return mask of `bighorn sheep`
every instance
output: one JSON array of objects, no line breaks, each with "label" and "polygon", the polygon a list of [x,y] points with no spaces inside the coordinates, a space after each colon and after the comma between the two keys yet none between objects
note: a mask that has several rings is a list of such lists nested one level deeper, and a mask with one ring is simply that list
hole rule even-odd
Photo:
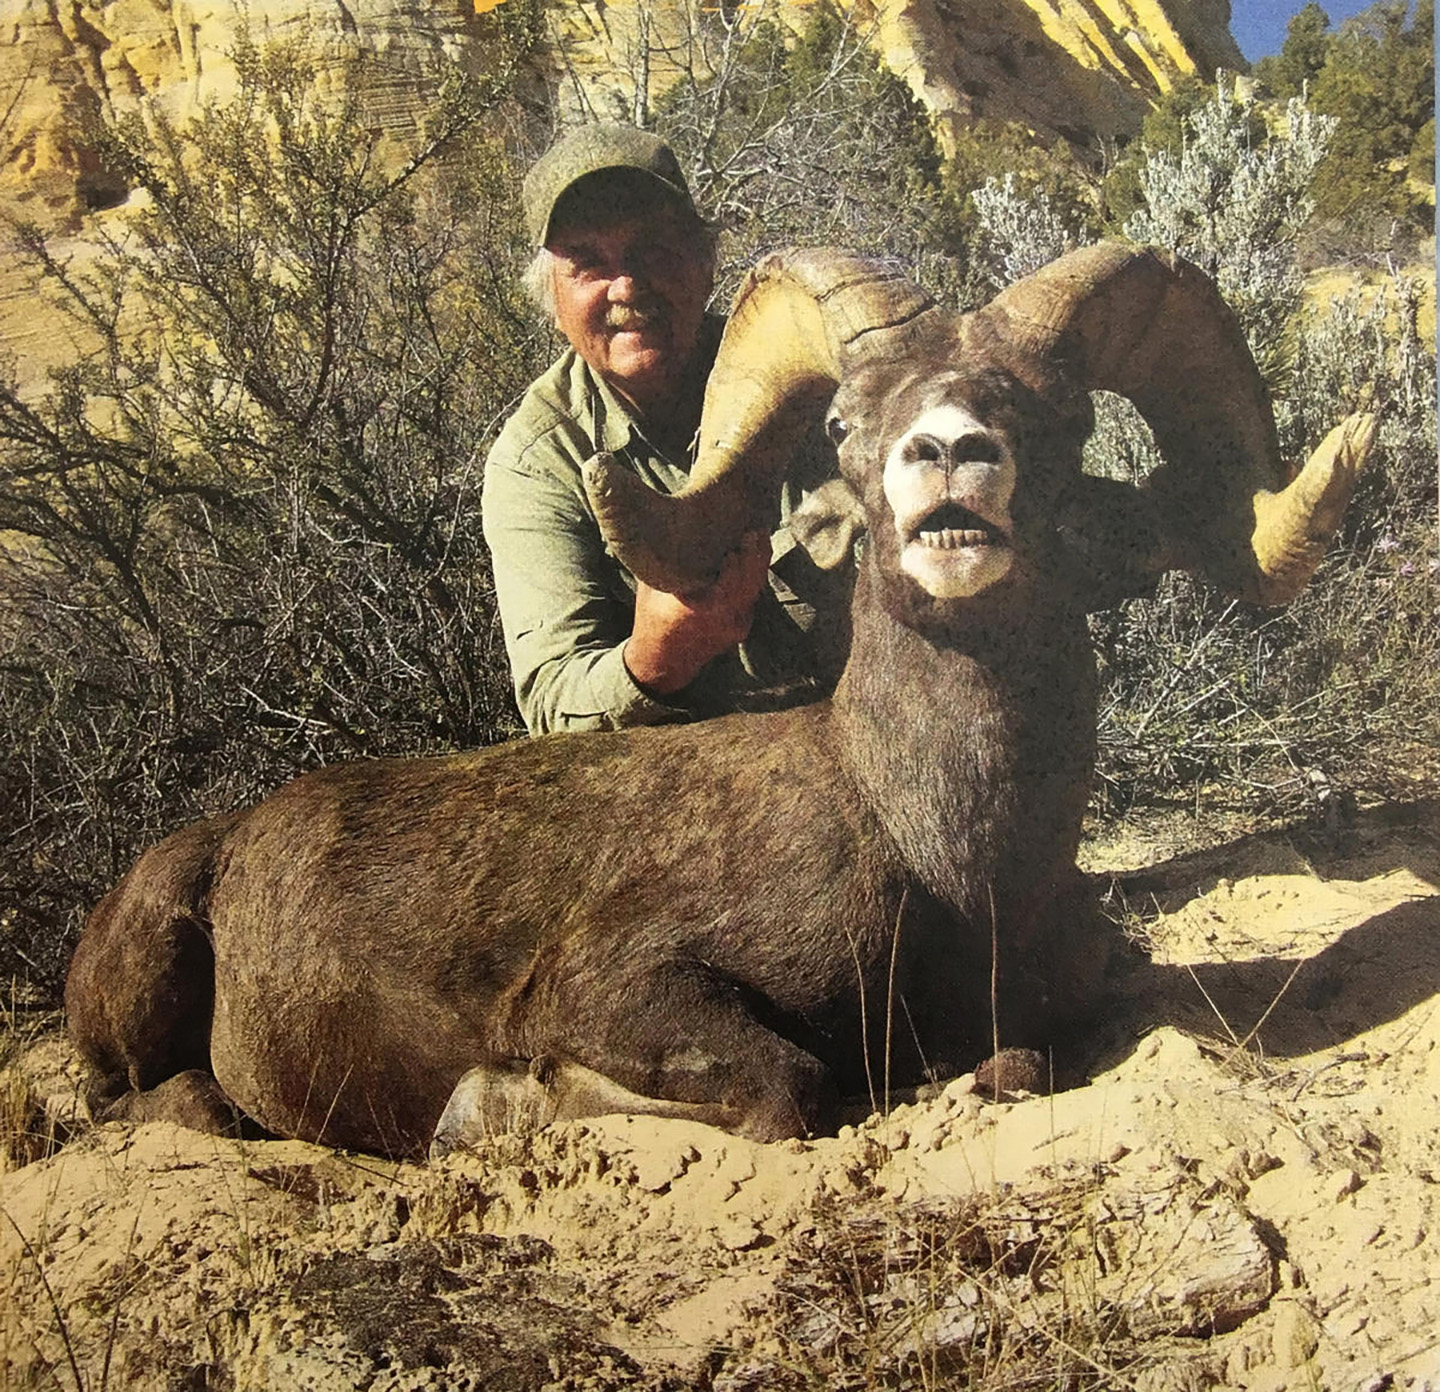
[{"label": "bighorn sheep", "polygon": [[[833,699],[799,709],[616,733],[556,736],[450,757],[351,763],[302,776],[253,808],[185,829],[148,852],[94,911],[66,987],[71,1030],[92,1071],[96,1113],[220,1119],[232,1103],[273,1133],[395,1154],[422,1152],[460,1076],[472,1071],[451,1110],[490,1118],[529,1085],[544,1085],[561,1115],[626,1108],[697,1117],[764,1139],[826,1126],[834,1098],[885,1074],[896,1083],[966,1066],[989,1052],[993,985],[1005,1044],[1042,1043],[1087,996],[1096,951],[1075,858],[1094,759],[1094,674],[1081,601],[1068,591],[1060,526],[1107,528],[1114,571],[1144,578],[1181,566],[1250,601],[1283,602],[1307,581],[1344,509],[1373,426],[1358,416],[1337,429],[1287,487],[1266,393],[1235,322],[1206,278],[1178,258],[1107,244],[1070,254],[965,316],[943,310],[887,265],[834,252],[790,251],[763,260],[740,292],[707,396],[700,457],[687,494],[666,499],[598,460],[586,480],[609,540],[637,576],[680,593],[711,569],[739,529],[769,516],[792,444],[827,403],[842,476],[815,495],[797,523],[821,562],[839,563],[861,532],[851,654]],[[1139,489],[1082,478],[1079,452],[1093,422],[1088,389],[1126,393],[1149,421],[1166,462]]]}]

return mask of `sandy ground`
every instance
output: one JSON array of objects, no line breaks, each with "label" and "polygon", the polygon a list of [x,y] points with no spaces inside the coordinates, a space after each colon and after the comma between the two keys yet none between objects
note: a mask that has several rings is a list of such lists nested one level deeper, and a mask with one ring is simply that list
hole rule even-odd
[{"label": "sandy ground", "polygon": [[[1244,833],[1183,855],[1154,830],[1089,846],[1087,867],[1145,948],[1120,982],[1086,1086],[999,1104],[977,1098],[967,1077],[829,1138],[761,1147],[691,1123],[612,1117],[494,1141],[432,1167],[399,1165],[293,1142],[231,1143],[160,1125],[85,1128],[65,1147],[0,1178],[0,1266],[9,1294],[0,1317],[0,1385],[5,1388],[474,1389],[977,1387],[1328,1389],[1440,1388],[1440,802],[1366,810],[1350,829]],[[21,1066],[35,1087],[62,1097],[73,1084],[73,1065],[55,1039],[35,1046]]]}]

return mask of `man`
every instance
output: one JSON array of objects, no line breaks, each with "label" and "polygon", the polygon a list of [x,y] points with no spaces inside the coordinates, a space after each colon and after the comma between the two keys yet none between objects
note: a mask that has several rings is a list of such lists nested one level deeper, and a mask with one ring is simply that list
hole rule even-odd
[{"label": "man", "polygon": [[[826,583],[784,532],[748,537],[708,592],[681,598],[638,584],[607,551],[581,482],[581,464],[598,451],[609,450],[653,487],[673,493],[685,485],[705,386],[723,325],[705,312],[713,281],[714,239],[697,213],[673,152],[659,138],[634,127],[606,124],[577,128],[559,140],[528,174],[522,193],[528,229],[538,250],[526,283],[571,347],[529,390],[492,449],[484,472],[483,515],[517,699],[530,732],[610,728],[719,714],[761,689],[802,687],[818,674],[833,680],[810,636],[816,610],[790,586],[797,582],[815,599]],[[816,460],[807,482],[817,483],[832,461]]]}]

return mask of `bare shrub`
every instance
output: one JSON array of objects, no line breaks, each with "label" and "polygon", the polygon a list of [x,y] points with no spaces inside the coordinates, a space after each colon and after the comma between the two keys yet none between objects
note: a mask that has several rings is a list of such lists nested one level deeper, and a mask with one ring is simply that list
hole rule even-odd
[{"label": "bare shrub", "polygon": [[[502,42],[495,80],[445,86],[431,126],[408,151],[389,147],[357,95],[324,107],[298,57],[240,47],[240,95],[179,132],[157,112],[106,134],[106,162],[143,203],[89,271],[74,271],[35,227],[15,227],[16,241],[91,348],[38,393],[0,384],[0,819],[0,965],[51,986],[59,981],[77,918],[144,845],[182,823],[250,800],[304,768],[331,758],[485,743],[515,728],[478,516],[482,444],[538,365],[536,335],[509,273],[515,176],[492,127],[507,92]],[[523,52],[516,6],[497,38]]]},{"label": "bare shrub", "polygon": [[700,8],[682,50],[666,54],[680,68],[680,80],[654,105],[653,120],[688,170],[697,202],[724,229],[720,290],[725,303],[743,271],[763,252],[785,245],[836,245],[897,257],[923,282],[944,296],[961,281],[964,248],[955,242],[957,201],[942,190],[940,155],[924,111],[874,53],[869,22],[822,4],[807,8],[798,35],[782,26],[779,4]]}]

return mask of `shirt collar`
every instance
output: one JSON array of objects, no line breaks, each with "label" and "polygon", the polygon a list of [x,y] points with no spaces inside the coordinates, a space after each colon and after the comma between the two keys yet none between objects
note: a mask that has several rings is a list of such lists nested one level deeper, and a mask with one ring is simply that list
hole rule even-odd
[{"label": "shirt collar", "polygon": [[[633,413],[632,409],[606,381],[577,355],[576,362],[585,382],[587,409],[592,425],[592,436],[598,449],[614,452],[624,451],[638,436],[654,449]],[[707,378],[713,365],[725,321],[722,316],[707,313],[700,331],[697,348]],[[674,462],[688,469],[689,459]]]}]

